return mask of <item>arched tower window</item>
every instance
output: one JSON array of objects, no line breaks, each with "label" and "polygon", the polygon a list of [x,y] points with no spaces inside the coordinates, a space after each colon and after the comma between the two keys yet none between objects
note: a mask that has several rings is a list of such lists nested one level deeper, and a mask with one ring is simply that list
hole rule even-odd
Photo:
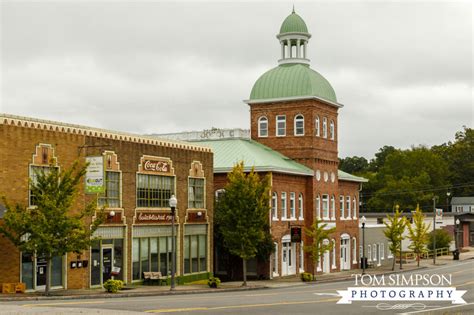
[{"label": "arched tower window", "polygon": [[335,127],[334,122],[332,119],[330,122],[330,139],[333,140],[335,139]]},{"label": "arched tower window", "polygon": [[316,136],[320,136],[320,120],[319,116],[316,116],[315,121],[315,134]]},{"label": "arched tower window", "polygon": [[278,220],[278,196],[277,192],[273,192],[272,197],[272,216],[273,220]]},{"label": "arched tower window", "polygon": [[294,134],[295,136],[299,136],[304,135],[304,116],[300,114],[294,117]]},{"label": "arched tower window", "polygon": [[325,117],[323,117],[323,125],[322,129],[324,130],[322,130],[323,138],[327,138],[327,118]]},{"label": "arched tower window", "polygon": [[258,119],[258,136],[261,137],[267,137],[268,135],[268,121],[267,117],[263,116]]}]

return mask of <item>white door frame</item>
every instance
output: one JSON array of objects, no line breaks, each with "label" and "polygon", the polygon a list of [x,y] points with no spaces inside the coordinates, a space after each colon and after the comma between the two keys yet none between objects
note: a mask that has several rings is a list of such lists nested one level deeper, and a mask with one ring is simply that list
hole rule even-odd
[{"label": "white door frame", "polygon": [[350,270],[351,264],[350,266],[351,258],[351,247],[350,236],[346,233],[341,235],[340,246],[340,270]]},{"label": "white door frame", "polygon": [[281,264],[282,272],[282,276],[289,275],[295,275],[296,273],[296,243],[292,243],[290,235],[285,235],[282,239],[282,259]]}]

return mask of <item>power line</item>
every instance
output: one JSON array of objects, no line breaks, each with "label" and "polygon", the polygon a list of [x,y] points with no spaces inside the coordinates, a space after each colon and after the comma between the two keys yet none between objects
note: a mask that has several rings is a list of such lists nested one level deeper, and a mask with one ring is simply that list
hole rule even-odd
[{"label": "power line", "polygon": [[426,189],[406,190],[402,190],[390,192],[377,193],[377,192],[369,194],[365,194],[361,193],[361,197],[381,196],[394,195],[398,195],[411,193],[424,192],[430,192],[446,190],[458,188],[473,187],[474,187],[474,182],[469,182],[461,184],[449,185],[442,186]]}]

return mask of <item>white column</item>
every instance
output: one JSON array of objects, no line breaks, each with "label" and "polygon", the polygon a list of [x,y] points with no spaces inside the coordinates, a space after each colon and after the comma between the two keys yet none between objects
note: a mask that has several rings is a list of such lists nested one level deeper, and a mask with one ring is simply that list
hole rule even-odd
[{"label": "white column", "polygon": [[290,58],[294,57],[292,55],[291,40],[289,39],[287,40],[287,44],[289,51],[288,55],[289,57]]},{"label": "white column", "polygon": [[306,49],[307,41],[304,41],[303,46],[303,58],[307,59],[306,58]]},{"label": "white column", "polygon": [[284,41],[279,42],[281,43],[281,59],[285,59],[285,46]]},{"label": "white column", "polygon": [[301,58],[300,49],[300,39],[297,39],[297,47],[296,54],[296,58]]}]

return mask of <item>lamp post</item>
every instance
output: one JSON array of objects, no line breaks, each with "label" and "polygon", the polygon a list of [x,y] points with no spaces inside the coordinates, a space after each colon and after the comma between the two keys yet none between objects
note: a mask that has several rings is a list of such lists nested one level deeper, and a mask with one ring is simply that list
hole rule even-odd
[{"label": "lamp post", "polygon": [[449,212],[449,199],[451,194],[452,193],[448,191],[446,194],[447,195],[446,202],[447,202],[446,207],[446,212]]},{"label": "lamp post", "polygon": [[362,228],[362,244],[363,242],[362,249],[362,275],[366,274],[365,273],[366,266],[365,249],[365,226],[366,220],[365,216],[362,216],[361,220]]},{"label": "lamp post", "polygon": [[177,204],[177,200],[175,196],[173,194],[169,200],[169,205],[171,209],[172,225],[172,256],[171,277],[171,285],[170,290],[173,291],[175,290],[175,274],[176,254],[175,233],[175,212]]},{"label": "lamp post", "polygon": [[459,249],[459,242],[458,238],[459,232],[459,227],[460,221],[458,217],[455,222],[456,226],[455,224],[455,248],[457,252]]}]

